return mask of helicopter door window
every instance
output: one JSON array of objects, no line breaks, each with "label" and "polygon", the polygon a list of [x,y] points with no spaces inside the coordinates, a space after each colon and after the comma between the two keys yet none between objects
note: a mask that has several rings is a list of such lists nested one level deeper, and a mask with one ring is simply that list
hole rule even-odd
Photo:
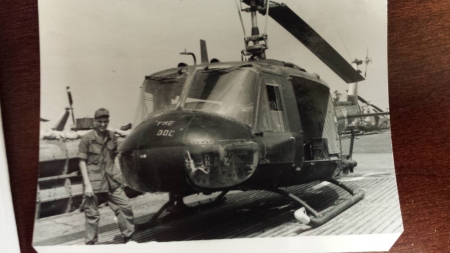
[{"label": "helicopter door window", "polygon": [[270,112],[270,116],[272,124],[272,130],[276,131],[277,132],[284,132],[285,130],[285,126],[283,112],[279,88],[280,87],[271,85],[266,85],[267,96],[269,104]]}]

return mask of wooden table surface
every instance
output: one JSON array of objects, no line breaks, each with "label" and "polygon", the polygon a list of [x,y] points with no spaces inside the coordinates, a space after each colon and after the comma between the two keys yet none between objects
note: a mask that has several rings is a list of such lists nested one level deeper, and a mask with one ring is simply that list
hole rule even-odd
[{"label": "wooden table surface", "polygon": [[[389,85],[393,146],[400,199],[405,231],[390,252],[450,252],[450,223],[448,214],[450,205],[450,188],[448,183],[450,178],[450,111],[450,1],[443,0],[411,1],[389,1],[388,10],[388,23]],[[36,195],[31,194],[36,189],[38,160],[39,98],[40,94],[39,45],[37,1],[13,1],[5,0],[0,7],[0,97],[13,198],[20,242],[21,252],[35,252],[31,245]]]}]

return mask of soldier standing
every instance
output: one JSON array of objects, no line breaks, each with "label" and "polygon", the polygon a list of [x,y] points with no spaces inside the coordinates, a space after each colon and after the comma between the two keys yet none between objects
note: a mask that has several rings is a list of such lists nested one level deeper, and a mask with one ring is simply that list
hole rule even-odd
[{"label": "soldier standing", "polygon": [[102,194],[108,199],[108,204],[114,212],[117,218],[120,230],[124,238],[124,243],[133,242],[132,235],[135,230],[133,212],[128,198],[123,191],[121,173],[118,167],[114,165],[114,160],[117,149],[117,141],[114,132],[107,130],[109,122],[109,111],[103,108],[99,108],[95,113],[94,120],[94,130],[88,133],[82,137],[79,146],[79,155],[80,161],[79,165],[83,179],[85,195],[85,243],[88,245],[96,244],[98,240],[98,226],[100,218],[100,214],[98,210],[98,201]]}]

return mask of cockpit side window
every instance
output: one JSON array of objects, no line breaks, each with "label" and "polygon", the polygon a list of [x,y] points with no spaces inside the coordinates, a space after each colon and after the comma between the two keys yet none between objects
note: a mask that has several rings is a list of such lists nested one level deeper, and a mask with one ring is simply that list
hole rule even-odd
[{"label": "cockpit side window", "polygon": [[269,102],[270,110],[270,115],[272,123],[272,129],[276,132],[283,132],[286,130],[282,105],[279,88],[278,86],[273,86],[269,84],[266,84],[267,93]]},{"label": "cockpit side window", "polygon": [[284,116],[283,107],[280,94],[280,89],[277,83],[273,79],[267,78],[263,78],[263,87],[261,87],[261,95],[259,108],[258,119],[258,129],[262,131],[281,132],[286,132],[286,123]]},{"label": "cockpit side window", "polygon": [[150,92],[153,96],[153,101],[154,111],[163,110],[170,108],[177,104],[178,101],[181,93],[181,89],[177,89],[177,86],[179,86],[177,82],[165,83],[160,83],[156,81],[150,85],[151,92]]}]

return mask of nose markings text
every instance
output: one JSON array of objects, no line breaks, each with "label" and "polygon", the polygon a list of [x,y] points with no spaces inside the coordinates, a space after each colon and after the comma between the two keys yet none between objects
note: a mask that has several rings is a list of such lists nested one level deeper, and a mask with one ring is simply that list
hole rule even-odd
[{"label": "nose markings text", "polygon": [[156,121],[157,125],[158,126],[162,125],[163,126],[172,126],[175,121]]},{"label": "nose markings text", "polygon": [[157,134],[155,135],[160,136],[167,136],[172,137],[174,135],[176,131],[172,130],[158,130]]}]

